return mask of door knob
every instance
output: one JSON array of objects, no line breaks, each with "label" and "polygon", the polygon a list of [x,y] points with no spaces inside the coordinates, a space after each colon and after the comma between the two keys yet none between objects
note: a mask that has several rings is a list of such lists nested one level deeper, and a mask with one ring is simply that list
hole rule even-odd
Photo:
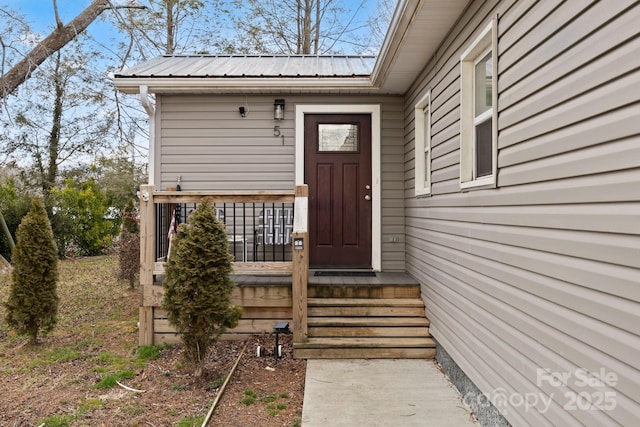
[{"label": "door knob", "polygon": [[367,201],[371,200],[371,197],[369,195],[365,195],[364,199],[365,197],[365,201],[366,199]]},{"label": "door knob", "polygon": [[365,189],[368,190],[372,189],[371,188],[370,185],[365,185]]}]

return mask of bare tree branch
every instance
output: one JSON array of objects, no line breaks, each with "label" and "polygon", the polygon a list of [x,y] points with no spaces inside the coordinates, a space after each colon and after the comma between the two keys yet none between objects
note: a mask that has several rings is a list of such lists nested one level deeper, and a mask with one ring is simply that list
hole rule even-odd
[{"label": "bare tree branch", "polygon": [[56,24],[58,29],[64,26],[61,20],[60,19],[58,10],[57,5],[57,1],[55,0],[53,0],[53,6]]},{"label": "bare tree branch", "polygon": [[[54,53],[58,51],[82,32],[104,11],[113,8],[109,0],[94,0],[89,6],[68,24],[63,26],[58,25],[52,33],[39,43],[19,62],[4,75],[0,79],[0,96],[4,98],[14,91],[18,86],[28,79],[35,69]],[[127,8],[142,8],[139,6],[117,6]],[[56,21],[60,23],[56,7]]]}]

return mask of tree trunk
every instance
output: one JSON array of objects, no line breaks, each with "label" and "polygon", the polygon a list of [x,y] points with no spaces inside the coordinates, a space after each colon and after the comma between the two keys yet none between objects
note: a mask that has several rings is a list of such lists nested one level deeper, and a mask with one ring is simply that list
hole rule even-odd
[{"label": "tree trunk", "polygon": [[311,54],[311,44],[312,32],[311,23],[312,7],[311,0],[306,0],[305,2],[303,14],[304,14],[303,19],[302,37],[303,43],[302,50],[302,54]]},{"label": "tree trunk", "polygon": [[9,273],[12,271],[12,267],[10,263],[1,255],[0,256],[0,273]]},{"label": "tree trunk", "polygon": [[316,0],[316,11],[315,24],[314,47],[314,54],[318,55],[319,49],[320,28],[321,12],[321,0]]},{"label": "tree trunk", "polygon": [[49,206],[49,197],[56,180],[58,173],[58,159],[60,140],[61,123],[63,111],[63,101],[65,86],[64,82],[62,81],[63,77],[60,72],[61,60],[61,56],[59,51],[56,58],[56,64],[54,74],[55,97],[52,121],[52,126],[49,139],[49,155],[46,175],[43,178],[43,190],[45,201],[45,205]]},{"label": "tree trunk", "polygon": [[0,79],[1,96],[4,98],[14,91],[18,86],[28,79],[32,72],[50,56],[59,50],[83,31],[105,10],[110,8],[109,4],[109,0],[94,0],[87,8],[67,25],[57,28],[48,36],[27,54],[24,59],[17,64],[7,73]]},{"label": "tree trunk", "polygon": [[297,18],[296,22],[297,28],[296,53],[297,54],[301,54],[302,52],[302,0],[297,0]]},{"label": "tree trunk", "polygon": [[165,52],[168,56],[174,53],[174,40],[175,36],[174,21],[174,0],[168,0],[166,3],[166,32],[167,40],[165,48]]},{"label": "tree trunk", "polygon": [[15,247],[15,244],[12,236],[8,228],[2,212],[0,212],[0,227],[5,235],[5,237],[8,243],[11,250]]}]

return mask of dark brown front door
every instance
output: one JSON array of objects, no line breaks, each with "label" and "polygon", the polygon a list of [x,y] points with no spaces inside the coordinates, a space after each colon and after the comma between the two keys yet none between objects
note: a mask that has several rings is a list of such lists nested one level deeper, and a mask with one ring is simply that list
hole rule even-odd
[{"label": "dark brown front door", "polygon": [[309,188],[309,199],[310,263],[312,267],[371,268],[371,235],[372,231],[371,184],[371,115],[318,115],[305,115],[305,180]]}]

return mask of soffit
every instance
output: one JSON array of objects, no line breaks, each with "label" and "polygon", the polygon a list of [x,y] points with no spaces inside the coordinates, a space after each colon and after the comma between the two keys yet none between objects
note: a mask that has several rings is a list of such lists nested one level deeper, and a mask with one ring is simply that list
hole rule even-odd
[{"label": "soffit", "polygon": [[444,39],[468,4],[470,0],[400,0],[372,76],[373,85],[377,87],[383,92],[404,94],[429,62]]}]

